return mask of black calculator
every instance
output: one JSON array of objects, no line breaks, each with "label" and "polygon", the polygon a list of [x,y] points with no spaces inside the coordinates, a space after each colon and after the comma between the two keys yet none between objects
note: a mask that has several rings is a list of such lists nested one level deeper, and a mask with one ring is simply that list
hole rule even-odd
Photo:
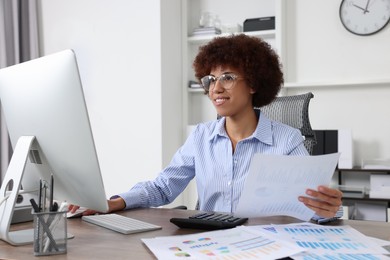
[{"label": "black calculator", "polygon": [[181,228],[186,228],[207,230],[211,230],[226,229],[235,227],[244,223],[249,219],[247,218],[236,217],[233,215],[224,213],[210,212],[199,213],[194,215],[187,218],[170,218],[170,222],[176,225]]}]

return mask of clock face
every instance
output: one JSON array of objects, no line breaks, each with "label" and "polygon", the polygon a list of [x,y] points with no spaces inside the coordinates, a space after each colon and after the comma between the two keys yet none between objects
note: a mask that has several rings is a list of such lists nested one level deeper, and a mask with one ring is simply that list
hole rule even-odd
[{"label": "clock face", "polygon": [[339,14],[342,23],[347,30],[355,34],[360,35],[370,35],[380,31],[382,29],[389,23],[390,17],[390,0],[343,0],[340,6]]}]

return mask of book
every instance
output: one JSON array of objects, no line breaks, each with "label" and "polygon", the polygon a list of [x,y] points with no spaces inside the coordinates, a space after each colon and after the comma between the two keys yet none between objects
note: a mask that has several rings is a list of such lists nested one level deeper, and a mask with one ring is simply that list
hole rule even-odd
[{"label": "book", "polygon": [[214,27],[198,27],[200,28],[195,28],[193,31],[192,35],[197,35],[214,34],[221,34],[221,29]]}]

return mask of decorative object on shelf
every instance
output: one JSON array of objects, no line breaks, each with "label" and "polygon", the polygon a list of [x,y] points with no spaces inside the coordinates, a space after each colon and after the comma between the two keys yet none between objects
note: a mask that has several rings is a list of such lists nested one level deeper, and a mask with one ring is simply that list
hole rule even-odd
[{"label": "decorative object on shelf", "polygon": [[199,26],[202,27],[214,27],[214,15],[210,12],[209,12],[205,11],[207,12],[202,12],[201,17],[199,21]]},{"label": "decorative object on shelf", "polygon": [[269,30],[274,30],[275,28],[275,17],[260,17],[262,18],[258,18],[246,19],[244,22],[243,31],[246,32],[252,31]]},{"label": "decorative object on shelf", "polygon": [[211,13],[212,12],[204,11],[206,12],[202,12],[201,17],[199,21],[199,27],[194,29],[192,33],[193,36],[198,35],[210,35],[221,34],[221,22],[218,15]]},{"label": "decorative object on shelf", "polygon": [[359,0],[353,1],[347,0],[343,0],[340,5],[339,14],[342,23],[345,28],[350,32],[357,35],[365,36],[372,35],[382,30],[389,23],[390,19],[390,0],[374,1],[376,0]]}]

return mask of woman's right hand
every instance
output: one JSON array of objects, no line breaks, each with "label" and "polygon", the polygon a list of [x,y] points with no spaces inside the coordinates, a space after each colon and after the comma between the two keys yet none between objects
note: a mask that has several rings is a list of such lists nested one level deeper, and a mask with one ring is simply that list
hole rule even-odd
[{"label": "woman's right hand", "polygon": [[81,206],[71,204],[69,205],[68,206],[68,212],[70,213],[70,217],[76,217],[81,216],[92,215],[101,212],[99,212],[92,210],[84,208],[79,207]]},{"label": "woman's right hand", "polygon": [[[84,210],[82,214],[83,216],[86,215],[92,215],[97,213],[104,214],[122,210],[124,209],[126,205],[123,199],[119,197],[112,199],[107,201],[108,205],[109,208],[107,212],[99,212],[94,210],[88,209]],[[73,213],[75,213],[80,207],[81,206],[70,204],[68,207],[68,212]]]}]

